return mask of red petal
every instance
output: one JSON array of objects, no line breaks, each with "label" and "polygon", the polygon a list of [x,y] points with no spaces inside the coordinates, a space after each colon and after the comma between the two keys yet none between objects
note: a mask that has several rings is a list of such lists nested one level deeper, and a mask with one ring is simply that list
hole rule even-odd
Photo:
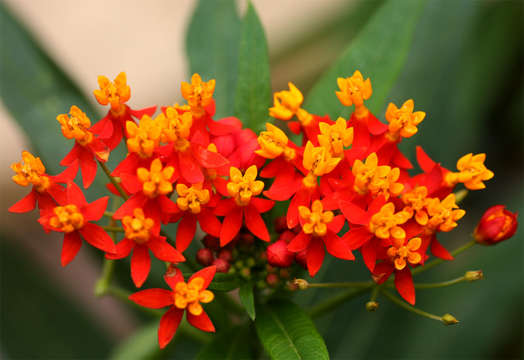
[{"label": "red petal", "polygon": [[436,238],[434,238],[431,242],[431,253],[435,256],[445,260],[452,260],[454,259],[452,255],[438,242]]},{"label": "red petal", "polygon": [[[59,204],[66,204],[67,200],[67,193],[66,188],[56,183],[50,186],[47,191],[50,196]],[[39,205],[40,209],[43,206],[40,206],[41,198],[38,198]],[[51,203],[53,207],[55,204],[52,200]]]},{"label": "red petal", "polygon": [[427,173],[431,171],[435,166],[436,164],[424,151],[421,146],[417,146],[416,149],[416,155],[417,161],[420,167],[423,171]]},{"label": "red petal", "polygon": [[129,193],[134,194],[139,192],[142,191],[143,187],[142,183],[137,179],[139,178],[135,175],[137,174],[129,173],[121,173],[120,175],[121,183],[122,187]]},{"label": "red petal", "polygon": [[139,193],[134,195],[121,205],[114,214],[113,217],[115,219],[122,219],[124,216],[132,214],[134,209],[143,207],[147,200],[147,197],[141,193]]},{"label": "red petal", "polygon": [[358,249],[370,239],[373,237],[373,234],[369,232],[369,230],[365,227],[356,227],[351,229],[343,236],[343,240],[347,242],[348,246],[352,249]]},{"label": "red petal", "polygon": [[84,216],[86,221],[96,221],[100,219],[104,214],[105,210],[106,210],[109,197],[105,196],[89,204],[82,209],[82,212]]},{"label": "red petal", "polygon": [[270,188],[266,191],[264,191],[264,195],[269,198],[273,200],[281,201],[285,201],[289,199],[293,194],[297,192],[300,186],[300,182],[295,177],[295,170],[293,166],[286,164],[287,166],[279,169],[279,173],[277,173],[274,181]]},{"label": "red petal", "polygon": [[230,162],[219,153],[213,152],[206,149],[200,145],[192,146],[193,153],[195,157],[203,167],[208,168],[218,168],[226,165]]},{"label": "red petal", "polygon": [[135,245],[135,242],[129,239],[125,238],[124,238],[117,244],[116,245],[116,250],[114,254],[108,253],[106,254],[106,258],[111,259],[121,259],[128,256]]},{"label": "red petal", "polygon": [[65,234],[64,237],[61,255],[61,265],[64,267],[70,263],[76,256],[81,247],[82,243],[81,239],[76,231],[71,233]]},{"label": "red petal", "polygon": [[340,215],[338,215],[334,217],[332,222],[328,224],[328,229],[332,231],[333,233],[338,234],[344,226],[345,220],[344,216]]},{"label": "red petal", "polygon": [[79,152],[80,158],[80,168],[82,173],[82,177],[83,183],[84,188],[88,188],[92,183],[96,177],[97,167],[97,163],[92,155],[89,151],[82,148],[83,149]]},{"label": "red petal", "polygon": [[222,224],[220,222],[214,214],[210,211],[204,208],[198,216],[198,221],[202,230],[206,233],[211,235],[215,237],[219,237]]},{"label": "red petal", "polygon": [[403,169],[412,169],[413,167],[412,163],[410,161],[407,157],[405,157],[403,153],[397,149],[393,159],[393,163],[399,167]]},{"label": "red petal", "polygon": [[299,252],[305,249],[309,246],[309,244],[311,241],[311,236],[306,234],[302,231],[292,239],[288,245],[288,250],[294,252]]},{"label": "red petal", "polygon": [[355,258],[346,242],[344,241],[335,234],[329,231],[324,238],[325,245],[327,250],[331,255],[341,259],[348,260],[354,260]]},{"label": "red petal", "polygon": [[395,285],[399,293],[406,301],[412,305],[416,304],[415,303],[415,290],[410,269],[406,266],[403,270],[399,271],[395,271]]},{"label": "red petal", "polygon": [[87,242],[93,246],[105,252],[112,253],[116,253],[116,247],[112,239],[99,225],[92,223],[86,223],[83,228],[79,230],[82,235]]},{"label": "red petal", "polygon": [[188,282],[195,278],[200,277],[204,279],[204,282],[203,289],[207,288],[215,275],[216,271],[216,267],[217,266],[214,265],[203,268],[195,273],[189,278]]},{"label": "red petal", "polygon": [[196,162],[191,155],[191,152],[187,151],[183,153],[178,153],[179,163],[179,169],[180,167],[182,177],[191,184],[200,183],[204,181],[204,177],[202,171],[200,167]]},{"label": "red petal", "polygon": [[54,176],[50,176],[53,181],[57,183],[63,183],[65,184],[73,181],[77,174],[79,167],[78,162],[74,162],[73,164],[69,166],[59,174]]},{"label": "red petal", "polygon": [[145,115],[147,115],[152,116],[156,111],[157,106],[155,105],[153,106],[141,109],[134,110],[130,108],[128,108],[128,112],[133,116],[136,118],[140,119]]},{"label": "red petal", "polygon": [[185,214],[182,218],[178,226],[176,237],[176,247],[178,251],[182,252],[186,250],[190,244],[194,237],[196,230],[196,217],[191,214]]},{"label": "red petal", "polygon": [[[371,216],[379,211],[382,207],[387,202],[384,196],[381,195],[373,199],[368,208],[367,214],[368,213],[370,217]],[[364,224],[367,225],[367,224],[368,223]]]},{"label": "red petal", "polygon": [[372,274],[378,277],[377,284],[381,284],[385,282],[390,276],[393,272],[394,268],[391,263],[387,262],[381,262],[377,264],[376,265]]},{"label": "red petal", "polygon": [[161,195],[156,198],[159,205],[163,213],[168,214],[173,214],[178,212],[178,208],[175,203],[171,200],[165,195]]},{"label": "red petal", "polygon": [[166,307],[172,305],[174,300],[172,291],[164,289],[157,288],[153,288],[137,292],[129,296],[129,300],[130,300],[141,306],[148,308],[154,309],[158,309]]},{"label": "red petal", "polygon": [[158,339],[159,345],[161,349],[165,348],[172,339],[175,334],[183,316],[184,310],[179,309],[173,306],[162,316],[159,327],[158,332]]},{"label": "red petal", "polygon": [[185,257],[182,254],[169,244],[167,243],[165,239],[159,238],[152,238],[146,244],[153,253],[155,257],[163,261],[173,262],[176,263],[185,261]]},{"label": "red petal", "polygon": [[241,227],[242,223],[242,210],[239,208],[234,209],[225,216],[221,230],[220,235],[220,246],[224,246],[230,242],[238,233]]},{"label": "red petal", "polygon": [[70,204],[75,204],[78,206],[83,206],[87,205],[87,202],[83,193],[79,186],[72,182],[68,184],[67,189],[67,202]]},{"label": "red petal", "polygon": [[299,122],[297,121],[290,121],[289,123],[288,121],[288,126],[291,131],[295,134],[300,134],[301,130],[301,126]]},{"label": "red petal", "polygon": [[251,205],[252,205],[256,208],[259,213],[264,213],[272,209],[275,203],[274,201],[266,199],[256,197],[251,199]]},{"label": "red petal", "polygon": [[245,224],[252,234],[256,236],[262,240],[268,242],[270,241],[270,237],[265,223],[257,209],[251,204],[246,207],[245,212],[246,210],[245,217]]},{"label": "red petal", "polygon": [[215,328],[208,316],[205,312],[203,312],[198,316],[192,315],[189,311],[186,313],[186,317],[189,323],[195,327],[203,331],[210,332],[215,332]]},{"label": "red petal", "polygon": [[385,132],[388,128],[388,126],[379,121],[376,117],[371,114],[369,114],[368,119],[368,128],[371,134],[375,135],[379,135]]},{"label": "red petal", "polygon": [[220,194],[224,196],[229,196],[227,189],[227,185],[228,181],[226,179],[219,177],[218,177],[214,180],[213,184],[218,192]]},{"label": "red petal", "polygon": [[323,262],[325,254],[324,247],[320,239],[316,239],[314,238],[308,248],[307,253],[307,266],[310,276],[314,277],[319,270]]},{"label": "red petal", "polygon": [[102,119],[93,125],[89,130],[94,133],[100,136],[98,137],[102,139],[107,139],[111,137],[114,131],[113,126],[113,124],[109,116],[107,116]]},{"label": "red petal", "polygon": [[348,221],[353,224],[364,225],[368,225],[370,218],[366,211],[365,211],[356,205],[352,203],[345,201],[341,200],[339,203],[340,209]]},{"label": "red petal", "polygon": [[16,213],[22,213],[30,211],[34,209],[36,205],[36,200],[37,198],[35,190],[31,190],[31,192],[23,198],[17,202],[9,208],[9,212]]},{"label": "red petal", "polygon": [[371,272],[373,272],[375,267],[376,261],[376,250],[374,245],[371,241],[364,244],[361,249],[362,256],[365,264]]},{"label": "red petal", "polygon": [[220,216],[224,216],[231,212],[232,211],[237,208],[237,206],[234,200],[230,198],[228,199],[220,199],[214,211],[215,215]]},{"label": "red petal", "polygon": [[121,176],[122,173],[131,174],[135,174],[137,169],[139,166],[140,160],[139,156],[135,153],[131,153],[126,156],[117,166],[113,171],[111,175],[114,176]]},{"label": "red petal", "polygon": [[141,287],[148,276],[150,269],[151,262],[147,246],[142,245],[138,245],[134,248],[131,260],[131,276],[134,283],[137,288]]},{"label": "red petal", "polygon": [[75,144],[68,154],[61,160],[59,164],[62,166],[69,166],[79,159],[79,149],[82,147],[75,142]]},{"label": "red petal", "polygon": [[176,272],[174,273],[170,272],[166,272],[166,273],[163,278],[170,288],[174,290],[176,288],[176,284],[179,282],[184,281],[182,271],[176,268]]}]

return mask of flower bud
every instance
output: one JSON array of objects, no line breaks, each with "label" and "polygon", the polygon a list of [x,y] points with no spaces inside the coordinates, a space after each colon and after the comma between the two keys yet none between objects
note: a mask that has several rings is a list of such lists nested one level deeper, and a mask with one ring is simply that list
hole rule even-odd
[{"label": "flower bud", "polygon": [[299,290],[304,290],[308,289],[309,285],[309,284],[306,280],[302,279],[295,279],[293,282],[293,284],[297,286]]},{"label": "flower bud", "polygon": [[266,276],[266,282],[270,287],[274,287],[277,286],[280,280],[278,276],[276,274],[272,273],[271,273]]},{"label": "flower bud", "polygon": [[289,267],[292,263],[294,259],[294,253],[290,252],[287,248],[287,243],[283,240],[279,240],[269,246],[266,251],[268,263],[274,266],[281,267]]},{"label": "flower bud", "polygon": [[441,319],[442,322],[446,325],[453,325],[459,323],[459,321],[452,315],[448,313],[444,315],[443,315]]},{"label": "flower bud", "polygon": [[233,256],[231,251],[227,249],[223,249],[219,251],[218,258],[222,259],[227,262],[231,262],[233,260]]},{"label": "flower bud", "polygon": [[203,266],[209,266],[213,263],[214,259],[214,256],[212,251],[208,248],[202,248],[204,249],[200,249],[197,251],[196,258],[197,262]]},{"label": "flower bud", "polygon": [[289,243],[296,235],[295,233],[290,230],[287,230],[280,234],[278,240],[283,240],[287,243]]},{"label": "flower bud", "polygon": [[379,303],[375,301],[368,301],[365,306],[367,311],[369,312],[373,312],[377,310],[379,306]]},{"label": "flower bud", "polygon": [[517,213],[513,213],[505,209],[505,205],[497,205],[489,208],[481,218],[474,232],[474,236],[477,242],[484,245],[494,245],[511,237],[515,234],[518,222],[517,219]]},{"label": "flower bud", "polygon": [[482,270],[477,270],[475,271],[467,271],[464,276],[465,280],[470,282],[478,280],[483,279],[483,274]]},{"label": "flower bud", "polygon": [[226,273],[229,271],[230,265],[228,262],[220,258],[218,258],[213,261],[213,265],[217,266],[216,267],[216,270],[217,272]]},{"label": "flower bud", "polygon": [[306,250],[303,250],[295,254],[295,261],[299,264],[305,269],[307,269],[307,255]]},{"label": "flower bud", "polygon": [[205,247],[214,250],[218,250],[220,247],[219,239],[215,237],[210,235],[206,235],[202,240],[203,243]]}]

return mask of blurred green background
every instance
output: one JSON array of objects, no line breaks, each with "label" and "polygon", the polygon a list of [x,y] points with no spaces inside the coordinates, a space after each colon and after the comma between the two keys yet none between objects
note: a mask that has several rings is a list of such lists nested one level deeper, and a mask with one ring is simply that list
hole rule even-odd
[{"label": "blurred green background", "polygon": [[[524,9],[522,1],[473,1],[429,0],[420,14],[405,62],[387,99],[398,104],[413,97],[416,109],[428,113],[417,135],[403,143],[404,151],[413,158],[415,144],[421,144],[431,156],[453,169],[458,157],[469,152],[487,152],[487,167],[496,173],[486,190],[470,193],[462,205],[468,212],[456,231],[441,238],[446,247],[452,249],[467,241],[481,213],[491,205],[506,204],[510,210],[523,212],[524,116]],[[0,358],[104,358],[115,356],[125,359],[138,358],[147,353],[158,358],[193,358],[200,346],[180,337],[164,354],[156,353],[155,320],[110,299],[95,299],[91,290],[100,270],[101,255],[86,246],[81,251],[84,255],[64,270],[57,269],[60,245],[57,237],[47,238],[33,223],[35,215],[13,217],[4,210],[0,239],[1,297]],[[513,239],[494,247],[475,247],[452,262],[421,276],[424,281],[446,280],[461,275],[467,270],[483,269],[486,280],[443,289],[417,291],[417,306],[435,314],[452,313],[462,322],[451,328],[413,315],[381,299],[377,313],[365,312],[366,297],[352,300],[338,310],[315,321],[332,358],[394,358],[455,359],[523,358],[523,231],[521,227]],[[31,147],[41,156],[51,171],[58,171],[57,160],[69,150],[70,144],[61,138],[58,126],[50,131],[48,124],[54,124],[54,114],[66,112],[71,104],[83,105],[93,117],[97,112],[82,98],[95,86],[94,77],[90,88],[78,87],[54,63],[60,57],[46,55],[49,47],[38,45],[14,14],[23,12],[11,2],[1,4],[1,87],[3,107],[29,136]],[[309,17],[296,21],[290,9],[287,27],[295,29],[292,38],[273,45],[272,38],[287,36],[286,30],[276,35],[270,11],[277,11],[280,2],[285,9],[297,1],[254,1],[268,33],[273,91],[279,91],[291,80],[306,94],[382,5],[382,1],[327,2]],[[335,281],[367,279],[368,274],[361,262],[350,264],[330,259],[315,280]],[[333,295],[335,289],[303,292],[296,300],[307,307]],[[13,193],[13,185],[7,185],[11,172],[3,171],[2,204],[6,208],[25,192]],[[131,290],[128,266],[117,265],[119,283]],[[162,92],[159,101],[176,101],[178,81]],[[130,335],[136,347],[126,354],[114,349]],[[193,10],[190,6],[185,15],[187,24]],[[146,5],[161,8],[162,2]],[[71,77],[82,79],[73,69]],[[345,76],[355,71],[349,67]],[[18,149],[12,158],[19,159]],[[159,273],[161,266],[152,270]],[[382,118],[385,107],[378,115]]]}]

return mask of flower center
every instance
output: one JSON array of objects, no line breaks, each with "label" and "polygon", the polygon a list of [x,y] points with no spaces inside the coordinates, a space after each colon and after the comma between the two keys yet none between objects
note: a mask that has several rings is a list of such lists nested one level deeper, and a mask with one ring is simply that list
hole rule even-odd
[{"label": "flower center", "polygon": [[449,194],[445,199],[441,200],[437,198],[429,198],[426,205],[427,212],[429,216],[428,225],[429,230],[432,231],[438,229],[441,231],[448,232],[457,226],[456,221],[463,217],[465,215],[465,211],[458,208],[458,206],[455,202],[455,194]]},{"label": "flower center", "polygon": [[84,112],[81,111],[78,107],[73,105],[70,109],[69,116],[66,114],[61,114],[57,116],[57,120],[61,125],[61,129],[64,136],[69,139],[75,139],[80,145],[84,146],[92,142],[94,137],[93,133],[88,130],[91,126],[91,122]]},{"label": "flower center", "polygon": [[191,84],[183,81],[181,87],[182,95],[187,101],[191,109],[192,114],[197,117],[201,117],[205,112],[204,108],[211,103],[215,87],[215,79],[211,79],[211,80],[207,82],[203,82],[199,74],[195,73],[191,79]]},{"label": "flower center", "polygon": [[383,205],[379,212],[378,212],[372,216],[369,225],[369,230],[377,237],[381,239],[387,239],[391,237],[397,240],[404,240],[406,235],[404,229],[399,226],[405,223],[411,218],[411,214],[408,212],[403,210],[399,212],[395,213],[395,208],[393,203],[388,203]]},{"label": "flower center", "polygon": [[230,196],[234,198],[237,205],[242,206],[248,205],[252,196],[256,196],[260,194],[264,188],[264,184],[262,181],[256,180],[257,173],[257,169],[255,165],[251,165],[246,171],[244,175],[242,175],[241,171],[234,167],[230,167],[230,180],[227,185],[227,189]]},{"label": "flower center", "polygon": [[51,184],[49,177],[45,173],[45,167],[39,158],[26,151],[22,151],[22,162],[12,164],[11,167],[16,173],[12,178],[13,181],[19,185],[24,186],[33,185],[38,192],[45,192]]},{"label": "flower center", "polygon": [[323,212],[323,206],[320,200],[315,200],[312,205],[311,210],[304,206],[299,206],[298,210],[301,218],[304,222],[302,226],[302,229],[306,234],[321,237],[327,234],[327,224],[333,220],[334,216],[333,212],[329,211]]},{"label": "flower center", "polygon": [[170,180],[174,173],[174,168],[171,166],[167,166],[163,168],[160,159],[156,159],[151,163],[150,170],[143,168],[137,168],[137,176],[142,185],[143,193],[150,198],[154,198],[159,195],[165,195],[170,193],[174,190]]},{"label": "flower center", "polygon": [[192,315],[199,316],[204,311],[200,303],[209,303],[214,299],[214,295],[210,290],[203,289],[204,281],[203,277],[197,277],[186,283],[183,281],[177,283],[175,287],[173,298],[175,307],[182,309],[187,308]]},{"label": "flower center", "polygon": [[144,115],[140,120],[139,125],[132,121],[127,121],[126,124],[127,135],[128,137],[127,142],[128,152],[136,153],[142,158],[148,158],[152,156],[155,149],[159,145],[163,127],[163,122],[158,120],[157,117],[154,121],[149,115]]},{"label": "flower center", "polygon": [[392,168],[386,165],[378,166],[378,158],[376,153],[372,153],[367,158],[364,163],[359,159],[355,160],[352,170],[353,175],[355,176],[354,185],[354,190],[359,194],[363,195],[369,192],[374,196],[382,194],[387,200],[390,195],[396,196],[400,194],[404,188],[403,184],[396,182],[399,178],[400,174],[400,170],[397,168]]},{"label": "flower center", "polygon": [[54,228],[65,233],[69,233],[79,229],[84,226],[84,216],[80,212],[77,206],[73,204],[62,206],[58,206],[53,209],[55,215],[49,220],[49,224]]},{"label": "flower center", "polygon": [[193,214],[197,214],[201,212],[201,205],[204,205],[208,203],[210,199],[210,193],[208,189],[202,189],[202,184],[195,184],[188,188],[185,184],[180,183],[176,185],[176,190],[178,194],[177,203],[178,207],[184,211],[190,210]]},{"label": "flower center", "polygon": [[422,241],[420,237],[416,237],[411,239],[405,245],[405,240],[397,239],[393,239],[393,245],[387,250],[387,254],[394,263],[396,269],[400,270],[404,269],[408,262],[414,265],[419,263],[422,259],[421,255],[416,251],[420,249]]},{"label": "flower center", "polygon": [[130,92],[130,88],[127,84],[125,72],[121,72],[114,80],[112,83],[106,76],[98,76],[98,82],[100,89],[94,90],[94,94],[98,102],[102,105],[110,104],[112,115],[119,117],[123,115],[126,109],[125,104],[129,99],[131,94]]},{"label": "flower center", "polygon": [[132,240],[138,244],[142,244],[148,241],[150,237],[150,232],[154,225],[154,220],[151,218],[146,218],[144,213],[141,208],[135,208],[133,212],[133,216],[126,216],[122,219],[122,223],[124,227],[125,233],[125,237]]}]

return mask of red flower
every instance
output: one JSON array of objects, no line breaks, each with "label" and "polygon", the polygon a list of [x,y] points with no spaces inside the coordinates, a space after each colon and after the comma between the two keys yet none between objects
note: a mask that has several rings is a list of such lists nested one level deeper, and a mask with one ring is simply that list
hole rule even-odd
[{"label": "red flower", "polygon": [[229,195],[232,198],[221,200],[215,210],[215,214],[221,216],[225,216],[220,233],[220,245],[224,246],[230,242],[239,232],[241,227],[244,222],[248,229],[251,233],[264,241],[270,242],[269,234],[265,223],[260,214],[269,211],[274,205],[273,201],[255,197],[262,192],[264,185],[262,181],[256,180],[257,172],[256,166],[252,165],[246,171],[244,175],[235,167],[230,167],[230,180],[227,184],[227,189],[218,189],[225,196]]},{"label": "red flower", "polygon": [[325,254],[324,245],[330,254],[338,258],[349,260],[354,260],[354,257],[348,244],[345,240],[340,238],[337,234],[342,228],[344,224],[344,218],[341,214],[336,216],[330,211],[323,211],[323,206],[321,200],[315,200],[312,205],[311,209],[304,206],[299,207],[300,222],[302,226],[302,230],[288,245],[288,250],[298,253],[302,251],[306,250],[306,263],[310,276],[314,276],[319,270],[323,262]]},{"label": "red flower", "polygon": [[180,270],[177,270],[173,276],[166,274],[163,278],[172,290],[159,289],[159,288],[140,291],[134,294],[130,295],[129,299],[139,305],[144,307],[156,309],[169,307],[168,311],[161,317],[158,333],[158,340],[160,348],[164,348],[172,339],[175,334],[185,311],[187,320],[191,325],[203,331],[210,332],[214,332],[215,328],[200,303],[210,303],[214,298],[214,294],[207,289],[215,274],[216,270],[216,266],[209,266],[197,272],[190,277],[186,284]]},{"label": "red flower", "polygon": [[116,248],[110,236],[97,224],[90,222],[99,220],[102,217],[107,206],[108,197],[101,198],[89,204],[86,200],[80,188],[75,183],[68,183],[66,195],[63,203],[53,208],[45,209],[38,220],[46,231],[64,232],[64,239],[61,257],[62,266],[66,266],[69,262],[73,260],[80,248],[82,243],[81,239],[83,238],[91,245],[107,253],[114,253]]},{"label": "red flower", "polygon": [[91,123],[88,117],[78,107],[73,105],[69,111],[70,116],[63,114],[57,116],[57,119],[61,125],[62,132],[65,137],[69,139],[75,139],[75,145],[67,155],[61,160],[60,165],[70,167],[76,165],[77,160],[81,170],[84,188],[88,188],[94,180],[97,170],[97,164],[96,160],[103,162],[107,162],[109,155],[109,149],[100,139],[96,138],[94,133],[90,129]]},{"label": "red flower", "polygon": [[65,201],[65,189],[58,183],[67,183],[73,180],[77,172],[78,168],[74,165],[64,170],[61,174],[54,176],[49,175],[45,172],[45,168],[40,159],[26,151],[22,151],[22,162],[12,164],[11,167],[16,173],[12,178],[15,183],[22,186],[27,186],[32,185],[32,189],[30,193],[9,208],[9,212],[22,213],[33,210],[38,203],[39,210],[44,210],[55,206],[57,202],[61,202]]},{"label": "red flower", "polygon": [[494,245],[510,238],[514,235],[517,229],[518,223],[517,219],[518,213],[513,213],[507,210],[504,205],[495,205],[488,209],[481,218],[474,232],[474,236],[477,242],[484,245]]},{"label": "red flower", "polygon": [[168,262],[177,263],[185,261],[185,257],[165,241],[167,240],[155,231],[153,218],[146,218],[143,209],[139,208],[135,208],[133,212],[133,217],[129,216],[124,216],[122,222],[125,232],[125,238],[116,245],[116,252],[113,254],[109,253],[105,256],[110,259],[120,259],[128,256],[133,251],[131,262],[131,276],[136,287],[140,288],[147,278],[150,270],[150,259],[149,250],[160,260]]}]

